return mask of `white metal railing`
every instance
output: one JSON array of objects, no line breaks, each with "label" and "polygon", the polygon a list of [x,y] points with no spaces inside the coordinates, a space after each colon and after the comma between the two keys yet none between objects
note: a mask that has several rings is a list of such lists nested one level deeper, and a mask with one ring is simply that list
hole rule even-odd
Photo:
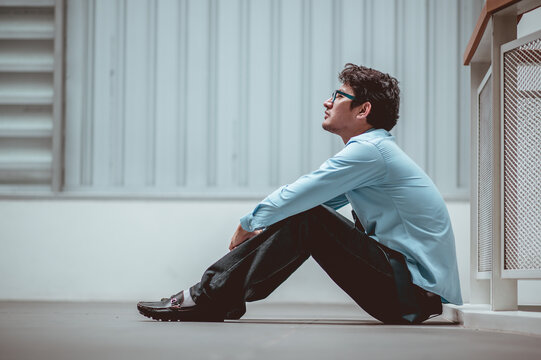
[{"label": "white metal railing", "polygon": [[501,229],[502,237],[501,262],[503,278],[541,278],[541,31],[503,45],[501,49],[502,90],[501,153],[502,202],[501,211]]},{"label": "white metal railing", "polygon": [[494,131],[492,119],[492,70],[490,67],[477,90],[477,145],[478,176],[477,181],[478,196],[477,199],[477,220],[478,224],[477,231],[477,278],[482,279],[489,279],[492,267],[493,212],[494,202],[492,191],[494,180],[494,163],[492,155],[494,151],[492,139]]}]

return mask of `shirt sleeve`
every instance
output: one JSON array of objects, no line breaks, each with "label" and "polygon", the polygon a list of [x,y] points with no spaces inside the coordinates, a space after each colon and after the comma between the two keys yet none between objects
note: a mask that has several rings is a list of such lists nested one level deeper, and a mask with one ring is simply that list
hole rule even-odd
[{"label": "shirt sleeve", "polygon": [[258,204],[252,212],[241,218],[240,223],[244,230],[252,231],[266,227],[286,218],[329,201],[339,201],[344,194],[354,189],[371,185],[382,181],[385,175],[385,165],[379,150],[371,143],[364,141],[353,141],[333,157],[324,162],[318,170],[297,179],[294,183],[280,187]]}]

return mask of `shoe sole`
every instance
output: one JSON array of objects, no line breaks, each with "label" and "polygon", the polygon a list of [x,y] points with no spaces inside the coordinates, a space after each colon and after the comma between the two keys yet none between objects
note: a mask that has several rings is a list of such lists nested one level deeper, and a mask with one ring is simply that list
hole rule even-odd
[{"label": "shoe sole", "polygon": [[188,310],[180,310],[158,309],[160,310],[145,307],[138,304],[137,308],[140,314],[146,317],[159,321],[165,321],[170,322],[174,321],[195,322],[224,322],[224,318],[217,315],[206,313],[200,311]]}]

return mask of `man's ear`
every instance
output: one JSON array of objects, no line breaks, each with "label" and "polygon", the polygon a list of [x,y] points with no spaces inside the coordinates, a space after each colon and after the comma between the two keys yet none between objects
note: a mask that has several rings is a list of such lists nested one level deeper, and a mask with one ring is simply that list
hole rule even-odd
[{"label": "man's ear", "polygon": [[360,105],[358,114],[357,115],[358,117],[365,118],[370,114],[371,110],[371,103],[367,101],[368,102],[364,102],[362,105]]}]

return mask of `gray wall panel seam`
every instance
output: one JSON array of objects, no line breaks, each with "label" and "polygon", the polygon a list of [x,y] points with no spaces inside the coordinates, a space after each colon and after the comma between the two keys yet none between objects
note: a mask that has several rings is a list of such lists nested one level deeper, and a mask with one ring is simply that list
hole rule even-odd
[{"label": "gray wall panel seam", "polygon": [[271,50],[272,62],[271,66],[272,70],[270,74],[271,80],[271,111],[270,131],[271,139],[269,152],[270,156],[271,174],[269,186],[277,186],[280,178],[279,171],[279,161],[278,157],[279,151],[279,138],[280,122],[279,120],[281,111],[279,93],[280,95],[280,78],[281,38],[280,34],[281,28],[281,0],[274,0],[271,4]]},{"label": "gray wall panel seam", "polygon": [[152,36],[153,48],[152,55],[152,93],[151,97],[152,105],[152,144],[152,185],[156,187],[157,181],[157,130],[158,126],[157,107],[157,75],[158,37],[158,0],[153,0],[153,15],[152,20],[153,24],[152,27],[153,31]]},{"label": "gray wall panel seam", "polygon": [[301,46],[302,50],[301,55],[301,62],[300,83],[306,89],[302,93],[301,99],[302,103],[301,106],[302,112],[300,137],[301,151],[301,170],[304,174],[308,171],[309,155],[310,132],[302,130],[310,129],[308,127],[309,98],[311,95],[308,72],[310,59],[308,54],[310,46],[310,35],[309,22],[310,15],[308,3],[308,0],[303,0],[302,4],[301,19]]},{"label": "gray wall panel seam", "polygon": [[[332,41],[332,47],[333,55],[332,59],[333,67],[332,73],[333,77],[333,85],[336,81],[337,77],[337,73],[341,71],[343,65],[342,62],[342,50],[343,30],[342,17],[343,5],[342,0],[333,0],[332,20],[333,28],[335,32],[334,37],[334,41]],[[329,136],[330,145],[330,151],[332,155],[333,155],[339,151],[339,144],[336,140],[334,136]]]},{"label": "gray wall panel seam", "polygon": [[[244,169],[243,173],[244,179],[243,184],[245,187],[249,186],[248,178],[249,168],[249,156],[248,156],[250,141],[250,124],[249,117],[251,106],[250,101],[246,101],[246,114],[245,119],[246,132],[246,136],[243,142],[244,147],[243,150]],[[247,1],[246,6],[246,19],[247,35],[245,40],[247,52],[246,53],[246,65],[247,75],[245,79],[246,83],[246,99],[249,99],[248,94],[250,94],[250,78],[251,74],[250,69],[250,43],[251,32],[250,1]]]},{"label": "gray wall panel seam", "polygon": [[437,94],[435,93],[436,87],[436,69],[437,63],[436,59],[437,55],[436,46],[436,36],[437,28],[435,20],[437,13],[436,9],[438,2],[429,2],[433,5],[429,8],[431,12],[430,17],[430,31],[431,35],[430,42],[430,57],[431,61],[430,72],[430,86],[431,90],[430,92],[431,102],[430,100],[431,112],[430,119],[428,123],[428,159],[429,157],[428,166],[429,174],[436,183],[437,181],[437,176],[435,164],[435,156],[434,156],[436,144],[434,136],[435,127],[434,125],[437,120],[436,117],[436,110]]},{"label": "gray wall panel seam", "polygon": [[[428,99],[429,99],[429,76],[428,71],[424,73],[423,94],[424,103],[423,110],[423,115],[422,124],[424,128],[424,136],[422,149],[424,170],[428,173],[428,153],[429,149],[427,141],[428,138],[427,131],[428,122],[430,118]],[[424,21],[423,25],[424,29],[423,48],[424,63],[427,70],[428,70],[430,60],[429,57],[429,37],[428,33],[429,25],[429,17],[428,0],[425,0],[423,5],[425,10],[424,13]]]},{"label": "gray wall panel seam", "polygon": [[245,141],[245,134],[244,119],[246,115],[245,111],[246,101],[247,103],[245,88],[246,67],[245,60],[245,44],[244,39],[246,35],[245,27],[246,9],[246,0],[240,0],[239,7],[240,7],[239,46],[239,72],[238,93],[237,122],[236,120],[237,130],[234,134],[236,138],[235,145],[235,163],[236,171],[234,171],[235,182],[237,186],[242,186],[243,157],[242,150],[243,150],[242,141]]},{"label": "gray wall panel seam", "polygon": [[277,27],[276,31],[277,35],[277,43],[276,41],[277,49],[276,64],[277,68],[276,81],[276,87],[275,89],[277,97],[277,118],[275,122],[276,147],[275,148],[275,160],[276,180],[274,185],[279,186],[279,179],[282,177],[278,154],[281,147],[282,143],[281,137],[279,136],[281,129],[281,121],[279,121],[282,108],[281,103],[279,99],[280,90],[282,86],[282,80],[281,76],[282,70],[282,64],[280,60],[282,56],[282,35],[281,31],[282,25],[282,0],[276,0],[277,4]]},{"label": "gray wall panel seam", "polygon": [[188,28],[187,24],[188,18],[188,5],[187,0],[182,0],[179,4],[179,16],[178,28],[179,40],[177,43],[177,69],[178,73],[177,86],[177,115],[178,119],[177,124],[177,145],[176,154],[177,158],[176,165],[176,184],[182,186],[186,186],[186,173],[187,129],[187,72],[187,62]]},{"label": "gray wall panel seam", "polygon": [[91,71],[91,101],[89,108],[91,112],[90,121],[90,139],[89,143],[90,147],[88,163],[89,165],[89,184],[94,184],[94,168],[93,164],[94,158],[94,154],[95,116],[95,82],[96,70],[95,65],[96,33],[95,35],[96,27],[96,0],[91,0],[92,6],[92,20],[91,43],[91,56],[90,56],[92,63],[90,67]]},{"label": "gray wall panel seam", "polygon": [[[337,41],[331,41],[331,49],[332,55],[330,60],[331,66],[330,77],[330,81],[331,87],[329,95],[330,96],[332,91],[334,91],[336,80],[336,74],[338,66],[338,61],[336,57],[337,49]],[[332,0],[331,7],[331,12],[330,17],[331,27],[333,30],[337,29],[337,0]],[[328,144],[329,148],[329,152],[334,153],[334,142],[332,138],[333,137],[329,137],[329,142]],[[337,38],[336,36],[333,36],[333,40]]]},{"label": "gray wall panel seam", "polygon": [[115,0],[113,4],[115,23],[114,29],[111,37],[110,54],[110,77],[113,77],[109,83],[109,90],[110,94],[109,103],[109,156],[108,179],[107,183],[108,187],[114,186],[116,174],[118,167],[116,163],[118,144],[114,139],[119,136],[118,111],[119,78],[118,73],[119,46],[120,48],[119,33],[120,17],[119,4],[120,0]]},{"label": "gray wall panel seam", "polygon": [[146,188],[149,184],[150,178],[148,173],[150,169],[151,155],[150,141],[151,135],[150,107],[151,103],[149,96],[151,96],[151,92],[150,88],[151,84],[150,75],[151,77],[150,61],[151,55],[149,50],[152,48],[150,43],[151,39],[151,30],[150,26],[151,10],[150,2],[153,0],[145,0],[146,6],[146,44],[147,50],[145,53],[145,93],[146,97],[145,106],[145,145],[146,149],[145,156],[145,168],[143,176],[144,185]]},{"label": "gray wall panel seam", "polygon": [[183,121],[183,173],[182,177],[183,185],[186,186],[187,182],[188,150],[188,113],[187,109],[188,103],[188,58],[189,34],[190,30],[188,24],[188,20],[190,8],[189,5],[188,0],[185,0],[185,17],[184,15],[185,23],[185,31],[184,44],[185,48],[184,55],[184,78],[185,80],[183,88],[184,99],[183,102],[184,106],[183,113],[184,116]]},{"label": "gray wall panel seam", "polygon": [[[306,78],[306,83],[307,89],[313,89],[312,73],[313,64],[312,49],[312,42],[313,38],[312,33],[312,20],[313,12],[311,6],[307,5],[308,21],[306,25],[307,33],[307,47],[306,51],[307,59],[307,69],[305,70]],[[311,131],[306,131],[307,136],[306,143],[306,150],[305,160],[307,161],[305,165],[304,172],[308,172],[311,171],[312,147],[313,136]],[[305,124],[304,129],[310,129],[312,121],[312,106],[313,96],[311,91],[307,91],[307,99],[305,117]]]},{"label": "gray wall panel seam", "polygon": [[[399,53],[399,45],[396,39],[398,35],[398,18],[396,9],[399,5],[397,0],[393,0],[393,23],[392,21],[393,29],[393,45],[391,50],[394,55],[392,65],[392,71],[389,71],[390,75],[398,78],[398,61],[397,57]],[[400,145],[400,133],[396,127],[391,130],[394,132],[395,140]]]},{"label": "gray wall panel seam", "polygon": [[367,13],[369,27],[367,28],[369,29],[368,36],[364,37],[369,39],[369,61],[368,61],[371,67],[373,66],[374,43],[373,36],[373,17],[369,14],[372,14],[373,10],[373,0],[368,0],[368,3],[369,13]]},{"label": "gray wall panel seam", "polygon": [[[343,0],[337,0],[336,8],[337,10],[337,21],[336,28],[339,29],[338,33],[340,41],[338,42],[337,53],[337,57],[338,69],[334,69],[340,71],[341,71],[343,66],[345,65],[343,59],[343,41],[344,37],[343,20],[343,10],[344,12]],[[332,142],[333,146],[331,153],[333,155],[341,150],[343,145],[341,139],[337,141],[337,138],[334,136],[328,136]],[[335,74],[335,79],[336,78],[336,72]]]},{"label": "gray wall panel seam", "polygon": [[[406,51],[405,47],[406,41],[406,37],[405,35],[407,31],[406,24],[405,11],[406,3],[401,2],[402,6],[401,9],[400,14],[396,15],[400,17],[400,26],[399,33],[397,38],[400,46],[400,58],[402,59],[406,58]],[[400,75],[399,81],[402,81],[405,76],[404,61],[399,61],[401,62],[397,62],[399,77]],[[405,148],[408,144],[406,142],[406,133],[403,127],[400,130],[400,142]],[[404,102],[400,100],[399,117],[404,107]],[[412,119],[406,119],[406,124],[412,124]]]},{"label": "gray wall panel seam", "polygon": [[[399,28],[401,25],[398,13],[399,13],[398,8],[404,3],[397,1],[399,0],[394,0],[394,15],[394,45],[393,43],[394,51],[393,64],[394,74],[390,74],[401,82],[401,71],[399,71],[399,66],[398,57],[403,58],[402,48],[401,43],[403,42],[396,39],[400,38],[402,40],[401,34],[399,32]],[[404,148],[404,145],[402,139],[403,135],[399,128],[395,127],[394,130],[397,142]]]},{"label": "gray wall panel seam", "polygon": [[156,182],[156,128],[157,124],[156,117],[156,68],[157,24],[156,20],[157,12],[157,2],[154,0],[147,0],[147,45],[151,51],[147,51],[146,62],[147,75],[146,77],[147,101],[146,105],[147,125],[146,143],[147,149],[147,158],[145,172],[146,179],[145,186],[154,186]]},{"label": "gray wall panel seam", "polygon": [[178,13],[179,22],[176,23],[178,27],[177,32],[180,35],[178,39],[177,46],[177,94],[176,111],[178,119],[176,125],[177,126],[176,131],[176,182],[177,186],[183,185],[183,175],[184,171],[183,152],[184,143],[183,134],[183,126],[185,119],[185,106],[183,106],[183,99],[186,95],[183,90],[186,79],[184,76],[185,72],[185,66],[184,62],[186,50],[184,41],[186,36],[185,32],[186,24],[185,24],[186,1],[183,0],[179,2]]},{"label": "gray wall panel seam", "polygon": [[207,0],[207,18],[208,36],[206,40],[207,50],[207,91],[207,97],[208,105],[206,108],[206,121],[207,127],[206,131],[207,137],[206,167],[206,186],[208,187],[212,185],[211,175],[212,169],[212,144],[214,140],[213,136],[212,121],[212,108],[215,104],[213,103],[212,84],[213,75],[212,71],[213,65],[212,67],[213,60],[212,55],[213,27],[213,18],[212,14],[214,2],[213,0]]},{"label": "gray wall panel seam", "polygon": [[358,65],[366,65],[366,50],[365,46],[363,46],[365,43],[365,38],[367,25],[366,21],[367,15],[366,13],[367,9],[367,1],[365,0],[361,2],[361,10],[363,18],[361,30],[361,35],[360,33],[359,39],[360,43],[358,45],[360,48],[360,60],[359,58],[360,64]]},{"label": "gray wall panel seam", "polygon": [[460,59],[460,47],[462,26],[461,25],[461,0],[456,0],[457,11],[456,26],[457,31],[456,44],[456,52],[458,55],[456,61],[456,67],[457,85],[455,90],[456,92],[456,133],[455,142],[456,146],[455,173],[455,182],[453,191],[460,189],[460,173],[461,169],[460,162],[460,157],[461,149],[460,145],[461,123],[460,108],[461,110],[461,87],[462,83],[461,70],[462,65]]},{"label": "gray wall panel seam", "polygon": [[430,49],[431,51],[430,42],[431,37],[430,32],[430,23],[431,9],[429,0],[425,0],[425,7],[427,10],[425,14],[425,24],[426,28],[425,33],[425,59],[427,67],[428,73],[425,79],[425,89],[427,89],[425,96],[425,139],[424,143],[425,165],[425,171],[430,175],[429,153],[431,149],[429,145],[429,135],[428,128],[430,120],[432,116],[431,111],[431,107],[430,103],[431,97],[431,75],[430,71],[431,63]]},{"label": "gray wall panel seam", "polygon": [[270,44],[271,66],[271,71],[269,72],[270,94],[270,105],[269,112],[270,116],[269,127],[269,134],[270,138],[269,147],[269,155],[270,175],[268,185],[272,185],[274,182],[276,172],[275,165],[275,153],[273,150],[273,146],[275,142],[276,135],[274,131],[276,119],[276,110],[274,105],[277,103],[276,94],[275,70],[276,64],[276,57],[275,30],[276,32],[275,19],[276,15],[275,8],[276,1],[271,1],[270,4]]},{"label": "gray wall panel seam", "polygon": [[[432,111],[433,114],[429,129],[430,149],[429,153],[430,159],[430,167],[432,174],[432,178],[436,181],[438,181],[438,175],[436,171],[436,161],[435,152],[436,150],[435,131],[436,128],[435,123],[437,115],[437,107],[435,106],[437,103],[437,95],[435,91],[438,78],[437,77],[437,70],[438,62],[436,61],[437,53],[437,40],[436,36],[432,35],[432,49],[433,53],[432,60],[432,89],[434,90],[433,94]],[[432,21],[432,33],[435,34],[438,30],[436,22],[438,11],[436,11],[438,2],[436,2],[432,8],[433,13],[431,17]]]},{"label": "gray wall panel seam", "polygon": [[209,105],[207,109],[207,128],[208,140],[207,163],[207,186],[216,186],[217,182],[216,159],[217,155],[216,112],[217,100],[217,70],[217,44],[218,30],[217,19],[218,3],[214,0],[210,0],[208,10],[209,26],[208,51],[208,74],[207,83],[209,98]]},{"label": "gray wall panel seam", "polygon": [[[115,26],[114,30],[110,30],[109,37],[109,51],[110,49],[109,58],[109,67],[108,71],[109,75],[109,90],[108,107],[108,138],[109,156],[107,160],[108,164],[107,170],[108,170],[106,186],[110,188],[113,182],[115,163],[115,146],[114,137],[117,132],[116,130],[117,126],[115,113],[118,111],[115,104],[115,97],[118,95],[116,90],[117,84],[116,63],[118,56],[116,43],[118,42],[116,28]],[[115,18],[115,24],[118,24],[118,0],[113,0],[111,7],[112,12]]]},{"label": "gray wall panel seam", "polygon": [[85,54],[86,52],[85,61],[85,84],[83,107],[84,111],[84,126],[81,127],[82,132],[81,136],[82,142],[81,176],[80,185],[93,185],[93,146],[94,108],[94,81],[95,33],[95,0],[89,0],[86,4],[87,6],[86,18]]},{"label": "gray wall panel seam", "polygon": [[240,95],[242,99],[242,106],[239,108],[240,112],[240,134],[238,155],[239,171],[239,180],[238,184],[242,187],[248,186],[248,161],[249,127],[249,113],[250,109],[249,96],[249,75],[250,73],[249,68],[250,22],[250,2],[246,0],[241,2],[241,21],[240,38],[241,58],[240,65],[241,79],[240,84],[241,88]]},{"label": "gray wall panel seam", "polygon": [[121,115],[120,149],[120,171],[119,184],[124,185],[126,181],[125,179],[126,165],[125,156],[126,148],[126,77],[126,58],[127,40],[126,42],[127,34],[127,0],[122,0],[122,10],[123,14],[122,19],[122,63],[122,74],[121,89],[122,95],[120,103]]},{"label": "gray wall panel seam", "polygon": [[84,34],[83,41],[84,41],[83,50],[84,54],[83,59],[83,77],[84,85],[81,87],[82,91],[81,109],[82,111],[81,115],[80,140],[79,169],[79,181],[77,185],[79,186],[83,185],[85,176],[84,163],[85,165],[85,154],[86,146],[85,129],[87,125],[88,119],[87,107],[88,103],[87,92],[89,87],[88,80],[88,70],[89,72],[88,63],[89,63],[88,58],[89,51],[88,50],[89,38],[88,40],[89,32],[89,21],[90,23],[89,14],[89,2],[85,2],[86,9],[83,21]]},{"label": "gray wall panel seam", "polygon": [[[299,74],[300,78],[299,80],[300,84],[305,85],[306,76],[305,72],[306,68],[306,41],[305,41],[307,33],[306,28],[306,12],[307,0],[302,0],[301,6],[300,32],[301,36],[300,39],[301,43],[300,70]],[[306,112],[307,94],[308,88],[302,92],[300,98],[301,102],[300,107],[302,109],[300,123],[301,129],[298,140],[300,145],[300,162],[301,172],[306,172],[306,143],[307,139],[305,134],[302,132],[302,128],[304,128],[306,123]]]}]

